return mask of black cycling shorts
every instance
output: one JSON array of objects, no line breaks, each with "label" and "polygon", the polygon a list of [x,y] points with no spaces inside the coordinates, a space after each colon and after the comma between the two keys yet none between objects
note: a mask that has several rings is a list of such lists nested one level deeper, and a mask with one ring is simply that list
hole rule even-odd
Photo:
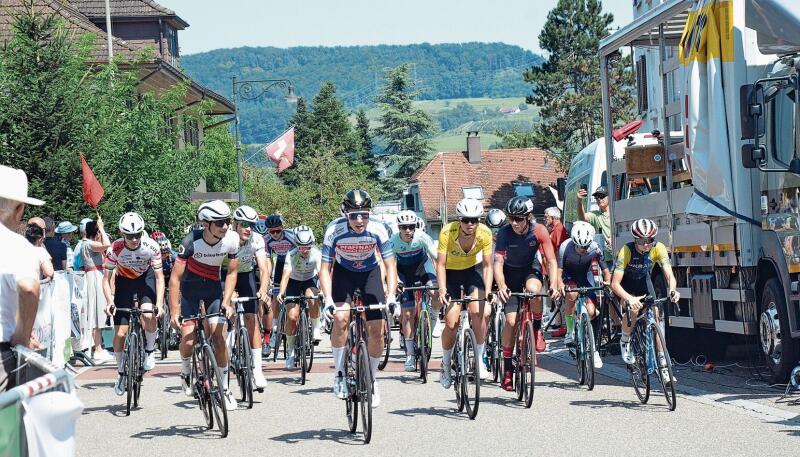
[{"label": "black cycling shorts", "polygon": [[[369,271],[363,272],[354,272],[342,267],[337,261],[334,265],[332,275],[332,298],[335,303],[351,303],[352,297],[357,288],[360,290],[363,303],[366,305],[385,303],[385,298],[381,270],[377,267]],[[380,310],[368,310],[366,313],[367,320],[375,320],[382,319],[383,315]]]},{"label": "black cycling shorts", "polygon": [[[256,276],[254,271],[249,272],[239,272],[237,275],[237,280],[235,290],[239,297],[255,297],[258,291],[256,284]],[[242,304],[245,313],[253,314],[257,312],[258,301],[251,300]],[[223,292],[224,290],[224,280],[222,284]]]},{"label": "black cycling shorts", "polygon": [[200,310],[200,301],[204,303],[206,315],[219,312],[223,293],[223,290],[221,281],[214,281],[196,276],[188,281],[184,280],[181,287],[181,317],[186,318],[192,317],[198,315]]},{"label": "black cycling shorts", "polygon": [[463,286],[465,296],[469,295],[477,289],[480,293],[484,292],[483,269],[482,264],[462,270],[450,269],[446,269],[446,288],[450,298],[461,299],[461,286]]},{"label": "black cycling shorts", "polygon": [[[115,286],[114,305],[118,308],[131,308],[134,294],[138,295],[138,301],[140,305],[145,303],[156,304],[156,297],[155,276],[154,271],[151,267],[147,272],[134,279],[125,278],[118,275],[114,275]],[[124,325],[128,325],[130,320],[130,313],[126,311],[116,311],[113,317],[113,322],[115,326]]]},{"label": "black cycling shorts", "polygon": [[[543,284],[543,279],[541,271],[531,266],[522,268],[517,268],[504,265],[503,272],[507,288],[512,292],[524,292],[527,281],[532,278],[536,278]],[[512,295],[504,305],[504,313],[515,313],[519,311],[520,305],[520,298]]]},{"label": "black cycling shorts", "polygon": [[[408,265],[397,265],[398,280],[406,286],[411,287],[418,282],[424,285],[436,286],[436,276],[427,271],[426,266],[428,257],[416,264]],[[400,298],[401,307],[409,307],[414,306],[414,297],[412,291],[404,292]]]},{"label": "black cycling shorts", "polygon": [[319,289],[317,278],[316,276],[310,279],[302,281],[293,279],[289,279],[286,290],[286,296],[300,296],[304,295],[307,289]]}]

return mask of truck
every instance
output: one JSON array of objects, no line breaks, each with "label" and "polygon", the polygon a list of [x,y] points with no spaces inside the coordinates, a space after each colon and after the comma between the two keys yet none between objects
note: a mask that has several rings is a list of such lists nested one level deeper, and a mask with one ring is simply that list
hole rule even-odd
[{"label": "truck", "polygon": [[[681,295],[679,306],[667,309],[668,344],[674,355],[697,348],[708,355],[725,348],[731,341],[743,340],[758,347],[773,382],[784,382],[800,356],[800,133],[800,100],[800,3],[796,0],[633,0],[634,20],[600,41],[599,52],[604,123],[605,178],[609,184],[614,252],[631,240],[630,225],[638,218],[651,218],[660,228],[657,238],[668,246]],[[656,144],[639,144],[631,136],[621,147],[612,136],[615,127],[631,120],[611,117],[611,67],[625,61],[620,56],[630,54],[636,76],[637,110],[642,132],[654,132]],[[657,291],[666,292],[661,273],[655,270],[653,278]]]}]

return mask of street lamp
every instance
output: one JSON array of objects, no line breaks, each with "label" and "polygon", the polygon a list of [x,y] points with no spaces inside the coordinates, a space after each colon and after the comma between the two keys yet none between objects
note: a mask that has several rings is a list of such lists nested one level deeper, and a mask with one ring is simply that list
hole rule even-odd
[{"label": "street lamp", "polygon": [[287,95],[283,98],[289,103],[295,103],[299,100],[294,91],[294,87],[291,81],[287,79],[237,80],[236,76],[232,76],[233,100],[235,107],[235,138],[237,158],[237,166],[238,188],[239,205],[241,206],[244,200],[243,191],[242,164],[242,147],[240,137],[240,128],[238,100],[254,100],[259,98],[268,92],[271,88],[276,87],[287,89]]}]

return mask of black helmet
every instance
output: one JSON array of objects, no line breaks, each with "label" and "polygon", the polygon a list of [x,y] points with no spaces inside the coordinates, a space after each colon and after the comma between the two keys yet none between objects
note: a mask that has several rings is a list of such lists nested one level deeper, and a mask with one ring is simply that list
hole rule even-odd
[{"label": "black helmet", "polygon": [[348,192],[342,202],[341,208],[342,212],[346,212],[350,210],[370,210],[372,207],[372,201],[370,196],[365,190],[355,189]]},{"label": "black helmet", "polygon": [[508,201],[506,209],[506,213],[510,216],[526,216],[533,212],[533,204],[531,200],[527,197],[520,196],[516,196]]},{"label": "black helmet", "polygon": [[600,185],[600,186],[596,188],[592,195],[592,196],[597,197],[595,196],[600,195],[604,197],[608,195],[608,192],[606,186],[602,185]]},{"label": "black helmet", "polygon": [[284,225],[284,221],[281,215],[279,214],[272,214],[266,217],[266,226],[269,228],[281,227]]}]

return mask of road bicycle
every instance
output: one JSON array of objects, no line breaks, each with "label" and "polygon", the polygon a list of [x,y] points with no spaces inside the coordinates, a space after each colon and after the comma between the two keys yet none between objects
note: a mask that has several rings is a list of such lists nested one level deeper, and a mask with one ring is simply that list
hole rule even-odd
[{"label": "road bicycle", "polygon": [[503,363],[501,335],[505,326],[505,315],[502,309],[502,305],[497,299],[492,302],[492,311],[486,339],[486,347],[485,358],[488,363],[487,367],[492,374],[492,381],[495,382],[502,379]]},{"label": "road bicycle", "polygon": [[232,373],[236,376],[237,382],[240,388],[241,397],[241,401],[247,403],[247,408],[252,409],[254,391],[263,392],[263,388],[254,388],[254,382],[253,371],[255,368],[252,361],[251,337],[245,323],[244,303],[251,301],[258,301],[260,297],[239,297],[231,299],[231,303],[236,305],[236,319],[233,328],[233,344],[231,348],[229,356],[230,360],[228,376]]},{"label": "road bicycle", "polygon": [[144,310],[140,309],[138,294],[134,294],[130,308],[115,308],[115,312],[126,312],[130,313],[128,329],[124,342],[124,349],[126,360],[125,365],[126,389],[127,393],[126,397],[126,416],[130,415],[131,409],[139,406],[139,400],[144,373],[144,358],[146,357],[144,347],[144,331],[141,325],[140,321],[142,314],[154,314],[153,310]]},{"label": "road bicycle", "polygon": [[419,370],[422,383],[427,383],[428,373],[428,364],[431,356],[432,350],[431,305],[431,296],[426,292],[438,290],[436,286],[424,285],[418,282],[410,287],[404,287],[403,291],[413,292],[416,312],[414,327],[415,355],[416,363]]},{"label": "road bicycle", "polygon": [[512,361],[514,372],[514,386],[518,401],[522,401],[527,409],[532,406],[535,387],[535,375],[536,359],[535,336],[533,326],[533,299],[542,298],[549,296],[543,293],[531,293],[527,292],[517,293],[511,292],[510,296],[521,300],[514,331],[515,343]]},{"label": "road bicycle", "polygon": [[305,385],[307,375],[310,371],[313,364],[314,354],[313,329],[309,313],[309,301],[317,300],[321,302],[323,298],[321,293],[316,296],[285,296],[283,301],[284,305],[297,304],[300,308],[300,313],[298,319],[295,342],[295,367],[301,368],[301,385]]},{"label": "road bicycle", "polygon": [[577,378],[579,385],[586,385],[589,391],[593,390],[595,383],[595,373],[594,354],[597,349],[595,331],[592,325],[592,321],[588,313],[586,306],[586,295],[590,293],[604,290],[604,286],[597,287],[586,287],[566,288],[565,293],[578,293],[578,297],[576,301],[575,316],[575,336],[574,347],[570,349],[570,355],[576,360]]},{"label": "road bicycle", "polygon": [[[457,408],[459,412],[466,410],[469,419],[473,420],[478,412],[480,400],[480,387],[481,383],[479,369],[479,365],[482,361],[477,360],[475,352],[476,340],[474,332],[470,327],[468,304],[474,302],[484,302],[488,299],[482,299],[468,297],[458,299],[450,299],[450,305],[458,304],[462,306],[457,330],[450,369],[453,377],[453,384],[456,396]],[[462,298],[464,293],[463,285],[461,291]]]}]

